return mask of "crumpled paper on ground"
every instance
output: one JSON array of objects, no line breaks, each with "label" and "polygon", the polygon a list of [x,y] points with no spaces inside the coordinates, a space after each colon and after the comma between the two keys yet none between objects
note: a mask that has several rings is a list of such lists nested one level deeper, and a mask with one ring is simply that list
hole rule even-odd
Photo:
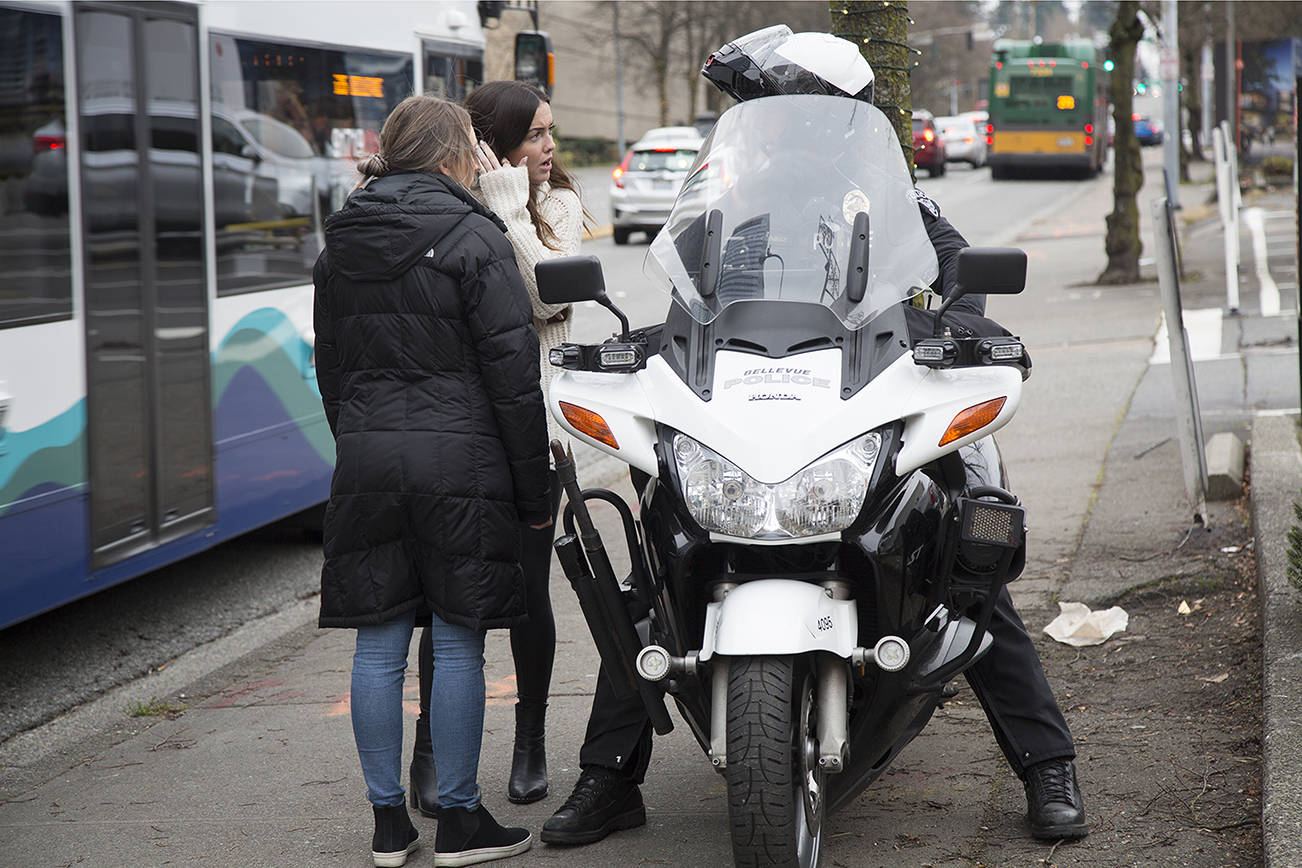
[{"label": "crumpled paper on ground", "polygon": [[1106,610],[1092,611],[1087,605],[1077,602],[1059,602],[1060,614],[1044,628],[1044,632],[1058,642],[1076,647],[1089,646],[1101,644],[1117,632],[1124,631],[1128,625],[1128,613],[1117,605]]}]

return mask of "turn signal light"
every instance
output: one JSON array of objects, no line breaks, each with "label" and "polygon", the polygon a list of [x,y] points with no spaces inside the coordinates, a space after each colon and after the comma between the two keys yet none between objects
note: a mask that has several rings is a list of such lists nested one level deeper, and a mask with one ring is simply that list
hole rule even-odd
[{"label": "turn signal light", "polygon": [[993,422],[999,414],[1006,401],[1006,397],[1000,397],[965,409],[956,415],[945,433],[939,441],[938,446],[943,446],[977,431]]},{"label": "turn signal light", "polygon": [[564,418],[577,430],[614,449],[619,449],[617,441],[605,420],[601,415],[585,408],[562,401],[560,407]]},{"label": "turn signal light", "polygon": [[612,173],[612,179],[615,187],[622,189],[624,188],[623,176],[628,170],[634,152],[630,149],[626,153],[625,157],[621,163]]}]

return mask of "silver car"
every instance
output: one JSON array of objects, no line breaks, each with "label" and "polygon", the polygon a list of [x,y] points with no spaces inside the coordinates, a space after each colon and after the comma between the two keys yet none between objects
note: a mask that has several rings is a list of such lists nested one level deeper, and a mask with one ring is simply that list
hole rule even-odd
[{"label": "silver car", "polygon": [[983,131],[978,129],[976,122],[969,116],[956,116],[935,118],[935,124],[939,134],[945,145],[947,162],[967,162],[975,169],[985,164],[987,150]]},{"label": "silver car", "polygon": [[650,130],[629,150],[620,166],[613,171],[610,194],[612,213],[613,240],[617,244],[626,244],[632,231],[645,231],[650,237],[664,225],[681,186],[704,140],[693,127],[667,127]]}]

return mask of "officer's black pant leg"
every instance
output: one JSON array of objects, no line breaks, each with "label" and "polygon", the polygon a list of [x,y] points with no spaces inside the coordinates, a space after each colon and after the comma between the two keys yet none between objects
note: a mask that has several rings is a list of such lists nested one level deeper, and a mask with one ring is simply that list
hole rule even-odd
[{"label": "officer's black pant leg", "polygon": [[1075,758],[1075,748],[1069,729],[1049,686],[1037,653],[1005,587],[998,598],[989,629],[994,644],[977,664],[966,671],[966,677],[986,713],[1000,747],[1014,771],[1024,779],[1026,768],[1044,760],[1058,758]]},{"label": "officer's black pant leg", "polygon": [[651,722],[639,695],[635,693],[627,699],[619,699],[611,686],[605,667],[601,666],[598,676],[596,690],[580,755],[580,766],[585,769],[596,766],[620,772],[638,784],[642,783],[650,759],[652,743],[652,729]]}]

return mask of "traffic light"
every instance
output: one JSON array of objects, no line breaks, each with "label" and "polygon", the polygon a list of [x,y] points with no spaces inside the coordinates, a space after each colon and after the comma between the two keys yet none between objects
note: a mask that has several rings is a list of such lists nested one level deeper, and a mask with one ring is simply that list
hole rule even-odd
[{"label": "traffic light", "polygon": [[506,5],[505,0],[480,0],[477,4],[477,10],[482,27],[489,28],[489,21],[498,22]]},{"label": "traffic light", "polygon": [[1103,67],[1105,71],[1112,71],[1114,67],[1114,62],[1110,59],[1106,59],[1104,62]]}]

